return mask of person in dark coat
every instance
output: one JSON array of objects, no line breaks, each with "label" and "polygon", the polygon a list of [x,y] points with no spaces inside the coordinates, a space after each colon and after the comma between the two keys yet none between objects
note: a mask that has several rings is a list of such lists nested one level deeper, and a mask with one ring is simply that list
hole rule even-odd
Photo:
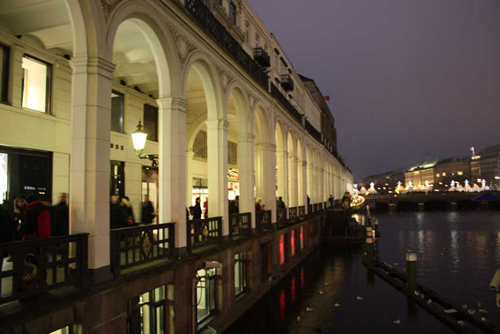
[{"label": "person in dark coat", "polygon": [[144,224],[150,224],[152,223],[155,216],[154,213],[154,208],[152,203],[149,199],[149,195],[145,195],[145,200],[142,204],[141,218],[141,222]]},{"label": "person in dark coat", "polygon": [[193,219],[201,219],[202,211],[200,201],[201,203],[201,201],[200,197],[197,197],[195,202],[194,210]]},{"label": "person in dark coat", "polygon": [[69,234],[69,208],[67,204],[67,196],[65,193],[61,193],[59,203],[53,207],[52,214],[53,212],[52,221],[52,236],[64,236]]},{"label": "person in dark coat", "polygon": [[283,209],[286,208],[285,204],[282,198],[283,197],[279,197],[277,204],[277,208],[279,209]]},{"label": "person in dark coat", "polygon": [[33,194],[27,198],[28,207],[22,221],[20,226],[19,231],[22,236],[23,241],[28,239],[35,238],[48,238],[51,234],[51,220],[49,211],[42,203],[39,199],[37,195]]},{"label": "person in dark coat", "polygon": [[121,205],[123,209],[125,212],[127,218],[126,221],[128,226],[134,226],[135,224],[135,217],[133,211],[132,204],[131,206],[130,200],[127,196],[123,196],[121,200]]},{"label": "person in dark coat", "polygon": [[110,213],[110,228],[112,229],[116,229],[120,228],[127,227],[127,217],[125,212],[118,202],[118,197],[116,196],[111,196]]}]

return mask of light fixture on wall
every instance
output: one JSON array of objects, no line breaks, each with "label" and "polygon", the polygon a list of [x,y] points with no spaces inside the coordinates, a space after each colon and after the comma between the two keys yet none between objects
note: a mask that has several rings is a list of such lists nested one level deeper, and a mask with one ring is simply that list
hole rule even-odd
[{"label": "light fixture on wall", "polygon": [[157,167],[159,162],[158,159],[159,158],[157,154],[143,154],[143,150],[144,150],[148,134],[143,131],[143,127],[140,119],[136,131],[132,132],[132,137],[134,149],[140,159],[149,159],[152,163],[152,167]]}]

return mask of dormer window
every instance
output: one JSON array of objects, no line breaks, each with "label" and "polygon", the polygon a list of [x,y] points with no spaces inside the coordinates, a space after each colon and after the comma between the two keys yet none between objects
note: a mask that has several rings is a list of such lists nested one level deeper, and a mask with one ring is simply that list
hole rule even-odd
[{"label": "dormer window", "polygon": [[236,5],[232,2],[230,2],[229,5],[229,19],[232,24],[235,25],[237,24],[237,16]]}]

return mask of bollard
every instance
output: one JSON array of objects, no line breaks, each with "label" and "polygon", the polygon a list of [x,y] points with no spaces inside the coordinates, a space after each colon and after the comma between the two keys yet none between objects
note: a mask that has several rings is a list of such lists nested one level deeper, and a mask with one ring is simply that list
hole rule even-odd
[{"label": "bollard", "polygon": [[416,253],[407,253],[406,256],[406,289],[411,292],[416,290],[417,286],[417,257]]},{"label": "bollard", "polygon": [[371,265],[373,262],[374,251],[373,244],[373,239],[370,237],[366,237],[365,250],[364,258],[364,262],[369,265]]}]

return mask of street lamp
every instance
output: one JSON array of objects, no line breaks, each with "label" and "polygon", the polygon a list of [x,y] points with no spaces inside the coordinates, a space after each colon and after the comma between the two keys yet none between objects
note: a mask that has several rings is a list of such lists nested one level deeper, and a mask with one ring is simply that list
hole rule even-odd
[{"label": "street lamp", "polygon": [[143,127],[140,120],[139,121],[136,131],[132,132],[133,147],[136,152],[137,156],[141,159],[149,159],[152,163],[153,168],[158,166],[158,154],[143,154],[143,150],[144,150],[148,134],[143,131]]}]

